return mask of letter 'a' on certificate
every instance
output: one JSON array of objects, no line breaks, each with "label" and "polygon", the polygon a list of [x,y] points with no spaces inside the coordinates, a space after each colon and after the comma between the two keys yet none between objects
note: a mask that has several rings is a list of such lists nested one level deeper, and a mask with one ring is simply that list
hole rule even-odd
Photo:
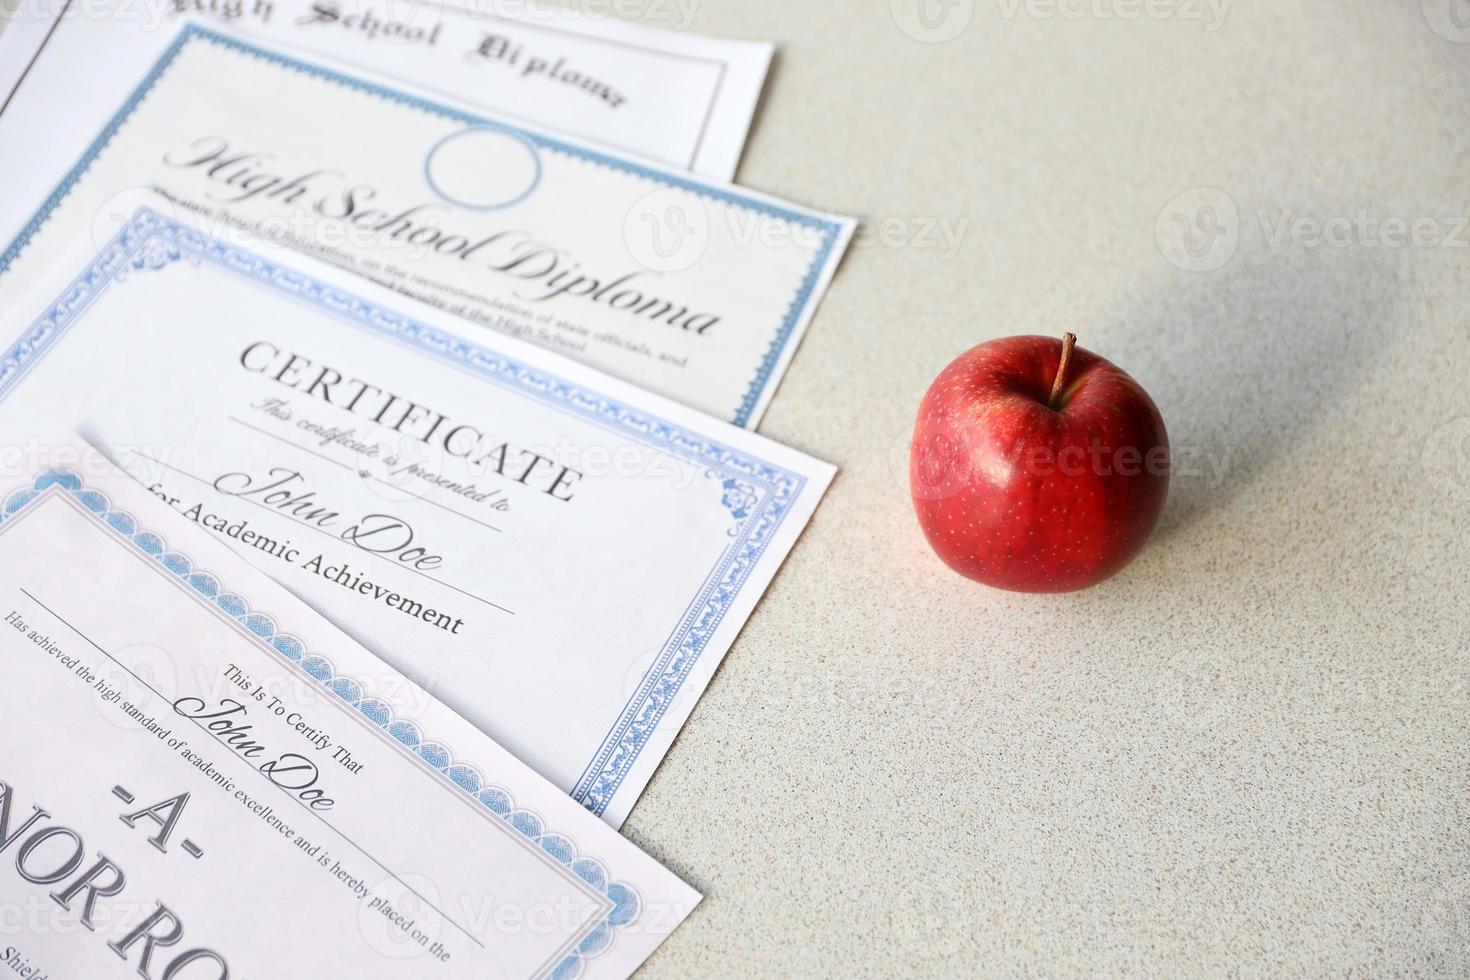
[{"label": "letter 'a' on certificate", "polygon": [[357,980],[472,980],[562,977],[615,980],[629,976],[694,908],[698,894],[486,737],[120,471],[92,446],[69,436],[33,443],[12,457],[0,484],[0,902],[8,918],[0,955],[4,975],[25,978],[353,978]]},{"label": "letter 'a' on certificate", "polygon": [[620,825],[806,523],[834,474],[831,466],[530,345],[488,332],[478,344],[446,330],[449,314],[290,250],[176,219],[163,197],[135,194],[122,230],[98,246],[86,240],[0,322],[0,440],[15,446],[62,425],[78,429],[174,511],[216,536],[606,821]]},{"label": "letter 'a' on certificate", "polygon": [[446,325],[470,339],[506,334],[551,350],[745,428],[755,427],[772,398],[852,236],[853,222],[663,165],[543,133],[400,85],[188,24],[182,30],[0,257],[0,293],[34,279],[77,235],[108,239],[123,216],[117,197],[145,186],[165,192],[179,211],[300,249],[450,313]]}]

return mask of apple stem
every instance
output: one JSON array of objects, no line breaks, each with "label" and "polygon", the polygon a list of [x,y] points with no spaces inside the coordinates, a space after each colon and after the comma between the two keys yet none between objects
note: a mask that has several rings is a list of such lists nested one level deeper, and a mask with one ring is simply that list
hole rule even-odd
[{"label": "apple stem", "polygon": [[1058,398],[1063,388],[1070,359],[1077,338],[1072,332],[1065,332],[1062,343],[1062,351],[1055,379],[1048,401],[1048,405],[1053,411],[1058,409]]}]

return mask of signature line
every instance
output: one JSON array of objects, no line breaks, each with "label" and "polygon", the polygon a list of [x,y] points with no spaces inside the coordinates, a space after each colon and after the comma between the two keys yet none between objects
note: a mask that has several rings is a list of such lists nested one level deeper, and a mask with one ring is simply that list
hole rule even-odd
[{"label": "signature line", "polygon": [[[479,596],[475,595],[417,569],[410,568],[383,555],[359,549],[365,555],[375,557],[397,569],[409,572],[468,598],[505,613],[515,615],[513,610]],[[256,501],[236,497],[270,514],[276,514],[301,527],[318,533],[334,541],[341,541],[339,537],[320,527],[303,521]],[[132,454],[213,489],[214,483],[155,457],[130,449]]]}]

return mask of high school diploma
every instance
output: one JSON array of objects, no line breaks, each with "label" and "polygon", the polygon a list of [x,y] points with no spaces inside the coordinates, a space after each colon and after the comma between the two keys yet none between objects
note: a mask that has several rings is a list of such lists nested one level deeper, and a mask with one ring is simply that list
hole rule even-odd
[{"label": "high school diploma", "polygon": [[102,243],[127,216],[117,196],[144,187],[167,193],[177,213],[295,247],[446,311],[445,325],[472,339],[505,334],[545,347],[744,427],[754,427],[773,395],[849,241],[851,222],[652,162],[543,133],[389,82],[191,25],[182,30],[0,256],[0,297],[9,302],[80,234]]}]

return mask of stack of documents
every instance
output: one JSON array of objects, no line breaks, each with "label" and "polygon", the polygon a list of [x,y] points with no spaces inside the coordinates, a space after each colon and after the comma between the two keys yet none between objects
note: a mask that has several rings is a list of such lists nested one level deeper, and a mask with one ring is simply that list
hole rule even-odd
[{"label": "stack of documents", "polygon": [[0,617],[0,745],[0,899],[30,916],[3,961],[21,977],[619,977],[629,975],[692,910],[699,896],[616,833],[819,502],[834,469],[754,434],[852,235],[851,221],[730,185],[771,49],[519,7],[511,16],[430,5],[247,0],[179,18],[177,5],[130,5],[107,17],[21,17],[0,38],[0,170],[6,177],[0,262]]}]

